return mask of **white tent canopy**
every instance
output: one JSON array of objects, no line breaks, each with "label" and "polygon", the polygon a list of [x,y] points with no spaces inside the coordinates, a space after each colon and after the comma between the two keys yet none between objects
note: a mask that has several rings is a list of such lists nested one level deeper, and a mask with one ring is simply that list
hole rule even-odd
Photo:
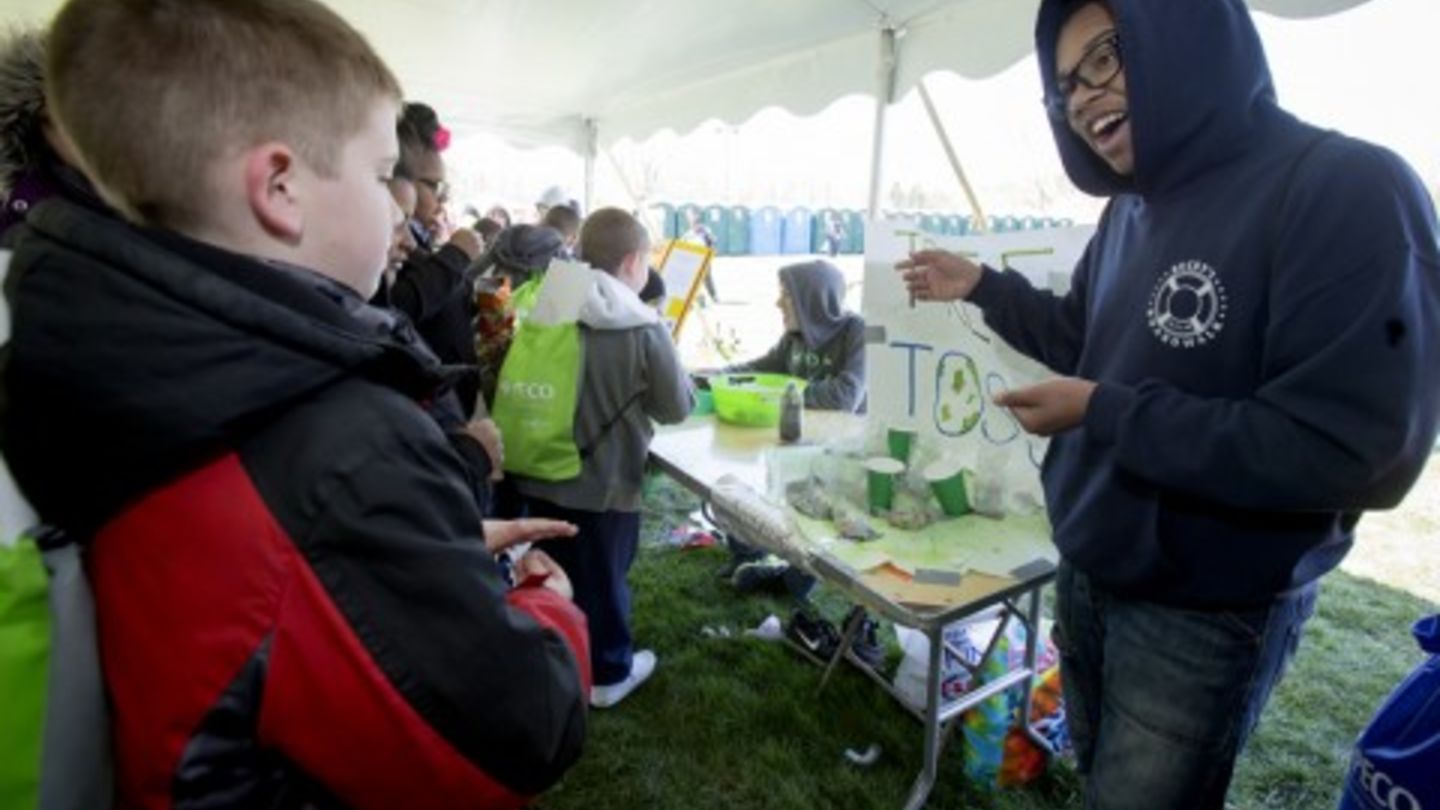
[{"label": "white tent canopy", "polygon": [[[486,131],[518,145],[565,145],[585,154],[593,134],[600,146],[626,137],[643,138],[665,127],[684,132],[711,118],[738,123],[771,105],[799,114],[814,113],[845,94],[877,92],[882,28],[897,29],[894,95],[901,95],[931,71],[952,71],[974,79],[996,74],[1030,52],[1037,0],[528,0],[327,0],[328,4],[365,33],[399,74],[409,97],[430,102],[457,132]],[[1323,16],[1360,4],[1366,0],[1249,0],[1254,8],[1289,17]],[[0,0],[0,20],[42,22],[60,6],[60,0]]]},{"label": "white tent canopy", "polygon": [[[627,0],[333,0],[332,5],[368,34],[402,77],[409,95],[432,103],[457,130],[486,130],[519,145],[559,144],[585,153],[591,121],[600,146],[628,137],[641,139],[665,127],[684,132],[711,118],[737,124],[770,105],[799,114],[814,113],[845,94],[877,92],[881,28],[898,29],[894,94],[899,97],[929,72],[952,71],[970,78],[984,78],[1004,70],[1030,52],[1037,0]],[[1363,0],[1250,0],[1254,8],[1289,17],[1321,16],[1360,4]]]},{"label": "white tent canopy", "polygon": [[[877,100],[871,176],[871,212],[876,211],[884,146],[885,109],[892,100],[918,85],[937,127],[940,120],[924,91],[923,76],[941,70],[981,79],[998,73],[1031,52],[1036,0],[536,0],[323,0],[367,35],[401,79],[409,98],[430,103],[457,133],[487,132],[519,146],[563,145],[586,157],[586,203],[593,190],[595,161],[605,147],[623,138],[642,139],[665,128],[685,132],[712,118],[736,124],[773,105],[797,114],[815,113],[846,94],[872,94]],[[1255,9],[1289,17],[1319,17],[1359,5],[1367,0],[1247,0]],[[0,0],[4,21],[43,23],[63,0]],[[978,215],[979,209],[956,157],[949,158]]]}]

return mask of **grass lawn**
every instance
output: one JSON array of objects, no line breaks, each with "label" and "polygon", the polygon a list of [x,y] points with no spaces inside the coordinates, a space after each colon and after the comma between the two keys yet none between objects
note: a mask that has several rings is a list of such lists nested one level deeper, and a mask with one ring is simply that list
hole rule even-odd
[{"label": "grass lawn", "polygon": [[[714,575],[725,555],[716,549],[680,550],[664,543],[668,529],[682,521],[695,502],[675,486],[657,477],[647,498],[646,544],[632,572],[636,639],[658,652],[661,662],[654,679],[618,708],[592,714],[589,742],[581,762],[536,805],[546,810],[791,808],[898,809],[906,798],[921,761],[921,725],[853,668],[844,668],[822,694],[816,692],[820,671],[782,645],[745,638],[741,633],[773,613],[786,618],[792,606],[781,598],[740,597]],[[1299,653],[1241,761],[1230,800],[1236,808],[1334,808],[1352,740],[1386,695],[1421,658],[1408,632],[1413,620],[1438,610],[1433,602],[1343,571],[1328,576]],[[940,779],[927,807],[1079,808],[1078,780],[1066,763],[1058,763],[1037,785],[986,796],[964,782],[957,734],[942,756]],[[862,769],[846,763],[843,751],[878,743],[884,752],[876,766]],[[833,595],[818,596],[823,612],[838,622],[845,608]],[[704,628],[727,628],[732,637],[712,637]]]}]

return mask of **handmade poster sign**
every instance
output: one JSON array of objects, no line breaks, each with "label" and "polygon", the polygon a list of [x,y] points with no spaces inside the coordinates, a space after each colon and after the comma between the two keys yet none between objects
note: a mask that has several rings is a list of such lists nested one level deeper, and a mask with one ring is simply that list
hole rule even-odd
[{"label": "handmade poster sign", "polygon": [[656,270],[665,283],[666,295],[660,309],[662,318],[673,339],[678,339],[687,316],[706,274],[710,271],[714,251],[701,245],[673,240],[666,249]]},{"label": "handmade poster sign", "polygon": [[1052,375],[1046,369],[1018,353],[987,328],[978,309],[966,303],[912,302],[893,266],[915,249],[936,248],[957,252],[994,267],[1018,270],[1038,286],[1062,295],[1068,290],[1070,274],[1094,231],[1091,226],[963,236],[934,236],[906,223],[892,221],[867,225],[863,310],[870,336],[866,347],[871,430],[910,432],[914,437],[907,464],[913,475],[935,484],[949,512],[963,508],[951,482],[957,469],[969,470],[968,507],[997,517],[1024,502],[1042,503],[1038,474],[1046,442],[1023,432],[1009,412],[990,401],[997,392],[1029,385]]},{"label": "handmade poster sign", "polygon": [[964,254],[995,267],[1018,270],[1038,286],[1062,295],[1093,229],[1079,228],[958,237],[935,237],[901,222],[869,225],[862,310],[867,323],[868,411],[864,431],[817,445],[777,448],[767,454],[767,498],[785,506],[785,523],[796,531],[770,533],[800,541],[760,542],[780,554],[820,557],[903,604],[938,608],[969,595],[1053,569],[1055,556],[1038,475],[1046,443],[1024,432],[1010,413],[991,402],[997,393],[1042,381],[1051,373],[1018,353],[985,326],[980,311],[965,303],[912,303],[894,265],[918,248],[938,248]]}]

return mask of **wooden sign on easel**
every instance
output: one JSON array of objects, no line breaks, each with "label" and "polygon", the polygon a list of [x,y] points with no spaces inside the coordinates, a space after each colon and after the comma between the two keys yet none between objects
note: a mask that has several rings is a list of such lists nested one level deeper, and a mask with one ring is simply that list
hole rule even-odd
[{"label": "wooden sign on easel", "polygon": [[701,245],[678,241],[671,241],[665,250],[656,270],[665,283],[666,295],[660,309],[661,316],[673,338],[678,341],[680,333],[706,275],[710,271],[714,251]]}]

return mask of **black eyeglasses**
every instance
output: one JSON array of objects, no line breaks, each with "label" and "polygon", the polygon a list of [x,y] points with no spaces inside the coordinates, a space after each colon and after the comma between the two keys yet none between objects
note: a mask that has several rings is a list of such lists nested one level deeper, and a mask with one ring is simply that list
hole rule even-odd
[{"label": "black eyeglasses", "polygon": [[1091,44],[1083,54],[1076,67],[1070,71],[1059,76],[1056,81],[1055,94],[1046,97],[1045,104],[1049,113],[1058,118],[1065,118],[1070,97],[1081,86],[1095,90],[1103,89],[1113,82],[1123,68],[1123,59],[1118,35],[1112,32]]}]

